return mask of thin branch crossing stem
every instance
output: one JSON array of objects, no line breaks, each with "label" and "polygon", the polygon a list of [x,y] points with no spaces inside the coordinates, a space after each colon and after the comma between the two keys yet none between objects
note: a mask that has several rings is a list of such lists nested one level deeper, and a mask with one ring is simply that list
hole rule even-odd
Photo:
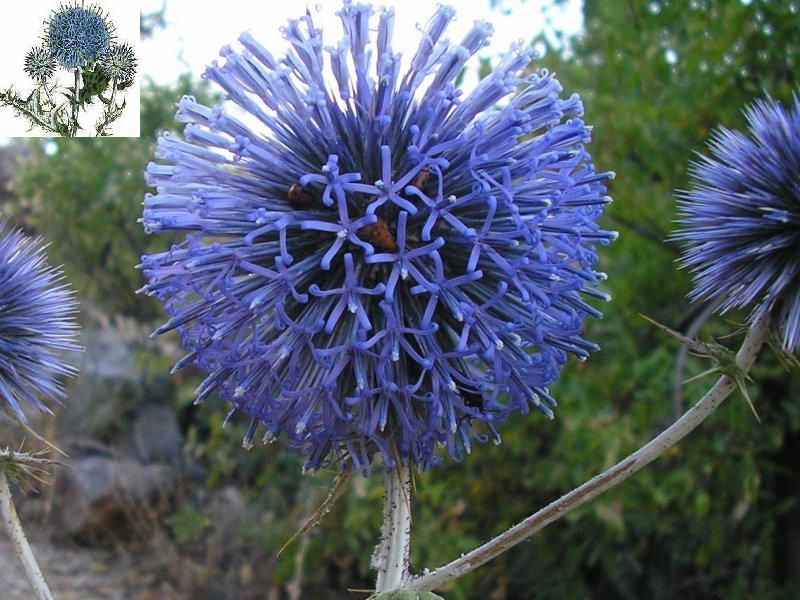
[{"label": "thin branch crossing stem", "polygon": [[[739,386],[734,376],[723,375],[715,384],[697,403],[665,430],[646,444],[613,466],[561,497],[495,538],[446,565],[431,572],[407,581],[404,587],[419,591],[429,591],[439,588],[484,564],[523,541],[566,514],[633,475],[672,447],[692,431],[720,406],[723,401]],[[769,332],[767,316],[762,316],[754,321],[736,357],[736,365],[741,373],[746,373],[752,366],[759,351],[767,340]]]}]

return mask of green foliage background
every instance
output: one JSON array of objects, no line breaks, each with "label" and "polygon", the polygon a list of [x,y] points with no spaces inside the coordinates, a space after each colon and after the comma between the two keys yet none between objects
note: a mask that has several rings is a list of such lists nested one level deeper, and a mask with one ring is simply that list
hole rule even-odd
[{"label": "green foliage background", "polygon": [[[691,282],[674,264],[679,251],[665,240],[675,216],[674,190],[687,186],[687,163],[717,125],[743,127],[742,106],[766,93],[786,103],[796,89],[800,64],[800,15],[797,2],[720,0],[586,0],[584,34],[575,40],[537,40],[547,54],[532,67],[556,70],[565,90],[581,93],[594,134],[592,150],[598,168],[617,171],[605,226],[621,230],[620,240],[601,252],[613,301],[605,309],[606,319],[589,324],[588,339],[598,340],[604,349],[584,364],[571,363],[553,392],[562,402],[553,424],[535,415],[508,423],[501,446],[477,447],[464,464],[450,464],[416,478],[413,564],[433,568],[506,528],[615,461],[659,430],[706,388],[708,381],[695,382],[676,392],[674,369],[679,348],[640,317],[640,312],[681,330],[703,315],[703,306],[690,306],[684,298]],[[750,388],[762,421],[756,422],[742,398],[734,398],[685,442],[615,491],[598,499],[443,592],[448,599],[493,598],[790,598],[800,585],[800,395],[800,385],[765,352]],[[14,219],[45,235],[83,298],[110,313],[123,313],[147,324],[155,321],[159,308],[133,293],[141,283],[135,267],[140,254],[168,247],[169,239],[145,236],[136,222],[145,188],[141,172],[152,155],[155,132],[174,127],[174,102],[187,91],[207,97],[208,91],[186,77],[172,87],[147,86],[143,96],[142,139],[32,141],[16,172]],[[295,567],[291,552],[275,560],[274,553],[333,480],[333,472],[301,479],[297,459],[276,445],[244,453],[239,447],[242,430],[219,427],[225,408],[220,401],[197,410],[189,407],[193,377],[174,381],[173,402],[182,419],[187,449],[202,465],[204,487],[211,489],[233,484],[245,490],[256,515],[239,534],[244,545],[272,557],[261,566],[280,582],[290,578]],[[329,589],[368,588],[372,583],[368,562],[379,529],[380,493],[376,481],[358,481],[312,538],[305,558],[309,584]],[[196,552],[212,523],[190,497],[169,518],[174,543],[188,553]],[[708,337],[734,332],[742,315],[709,318],[700,331]],[[685,376],[700,372],[704,365],[691,358]]]}]

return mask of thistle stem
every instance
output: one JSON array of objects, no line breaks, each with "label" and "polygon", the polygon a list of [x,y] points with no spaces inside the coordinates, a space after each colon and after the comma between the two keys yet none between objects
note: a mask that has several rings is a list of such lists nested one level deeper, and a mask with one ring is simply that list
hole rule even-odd
[{"label": "thistle stem", "polygon": [[52,595],[36,561],[21,525],[13,503],[11,492],[5,469],[0,467],[0,516],[11,540],[17,556],[22,563],[27,578],[36,595],[39,600],[54,600]]},{"label": "thistle stem", "polygon": [[[713,412],[739,386],[734,376],[723,375],[699,401],[659,435],[615,465],[576,488],[488,542],[444,566],[407,582],[406,588],[421,591],[434,590],[477,568],[533,535],[548,525],[605,491],[617,485],[647,465],[686,436]],[[768,336],[768,316],[761,316],[754,321],[736,357],[736,365],[743,374],[749,371]]]},{"label": "thistle stem", "polygon": [[74,137],[77,133],[79,127],[78,120],[80,93],[80,69],[74,69],[74,84],[71,121],[69,130],[70,132],[70,137]]},{"label": "thistle stem", "polygon": [[119,114],[120,114],[115,104],[115,97],[117,89],[117,80],[115,77],[112,82],[112,87],[108,103],[104,110],[101,118],[98,122],[96,128],[96,133],[98,137],[101,137],[107,135],[107,129],[110,123],[118,118]]},{"label": "thistle stem", "polygon": [[381,539],[372,557],[372,566],[378,570],[376,592],[387,592],[402,587],[409,577],[410,552],[411,514],[410,506],[411,488],[410,472],[408,466],[398,462],[398,466],[387,471],[384,477],[385,490]]}]

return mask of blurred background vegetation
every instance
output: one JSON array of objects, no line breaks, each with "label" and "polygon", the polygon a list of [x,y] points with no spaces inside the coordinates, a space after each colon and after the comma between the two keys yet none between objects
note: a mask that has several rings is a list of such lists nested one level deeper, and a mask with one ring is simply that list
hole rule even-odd
[{"label": "blurred background vegetation", "polygon": [[[478,447],[464,464],[449,464],[417,478],[412,563],[432,568],[472,548],[621,458],[666,425],[707,387],[708,380],[681,386],[680,381],[706,368],[641,318],[642,313],[680,330],[718,337],[737,330],[737,315],[711,316],[711,307],[687,303],[688,276],[676,268],[677,248],[666,239],[675,217],[674,190],[686,187],[688,162],[717,125],[743,127],[742,106],[765,94],[789,102],[800,73],[800,8],[797,2],[758,0],[585,0],[585,28],[577,39],[565,39],[553,30],[535,42],[545,55],[531,67],[555,70],[566,91],[581,93],[595,138],[591,148],[598,168],[617,171],[605,226],[622,232],[618,241],[601,253],[613,301],[605,307],[606,319],[589,323],[587,338],[601,342],[603,349],[584,364],[570,363],[554,391],[562,404],[552,424],[534,415],[512,420],[504,429],[503,445]],[[156,589],[158,598],[353,598],[343,590],[370,588],[374,581],[367,562],[379,534],[380,481],[359,479],[317,530],[277,558],[276,551],[323,498],[335,475],[332,471],[301,478],[299,461],[278,444],[241,451],[242,424],[221,429],[226,406],[218,399],[198,408],[190,403],[199,374],[166,375],[177,351],[175,340],[157,343],[145,338],[159,318],[159,307],[133,292],[141,285],[138,256],[167,247],[169,239],[145,236],[137,222],[145,189],[142,174],[159,131],[176,129],[173,104],[185,92],[209,99],[214,92],[188,74],[171,86],[144,84],[141,139],[19,141],[2,149],[0,192],[3,214],[51,241],[52,260],[63,263],[82,300],[88,340],[106,340],[103,353],[85,358],[105,367],[87,366],[56,426],[57,439],[91,439],[109,455],[134,454],[139,461],[166,463],[176,474],[157,507],[137,512],[139,535],[115,531],[114,552],[123,552],[149,579],[138,589]],[[447,599],[590,598],[795,598],[800,584],[800,384],[765,351],[749,388],[762,422],[757,422],[742,398],[734,397],[692,436],[637,476],[442,592]],[[175,423],[176,448],[141,449],[135,438],[156,406]],[[148,14],[142,32],[157,36],[164,19]],[[514,10],[515,0],[504,0],[497,9]],[[82,543],[98,544],[110,538],[100,534]]]}]

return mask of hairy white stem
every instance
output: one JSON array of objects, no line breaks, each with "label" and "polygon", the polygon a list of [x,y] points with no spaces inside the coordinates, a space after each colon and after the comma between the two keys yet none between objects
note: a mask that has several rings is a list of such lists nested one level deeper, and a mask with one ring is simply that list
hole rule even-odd
[{"label": "hairy white stem", "polygon": [[409,468],[402,463],[395,468],[387,471],[384,477],[385,494],[381,532],[381,539],[372,557],[372,565],[378,572],[375,592],[387,592],[402,587],[408,578],[410,557],[411,507],[410,503],[411,489]]},{"label": "hairy white stem", "polygon": [[17,556],[22,563],[28,580],[35,593],[37,600],[53,600],[53,597],[39,568],[23,530],[15,509],[12,499],[11,492],[5,470],[0,467],[0,516],[11,540]]},{"label": "hairy white stem", "polygon": [[[444,566],[407,582],[406,588],[422,591],[434,590],[477,568],[533,535],[551,523],[605,491],[617,485],[647,465],[678,442],[693,430],[721,404],[738,386],[733,376],[723,375],[699,401],[659,435],[612,467],[576,488],[488,542]],[[741,372],[747,373],[768,336],[768,317],[761,317],[754,321],[736,357],[736,365]]]}]

